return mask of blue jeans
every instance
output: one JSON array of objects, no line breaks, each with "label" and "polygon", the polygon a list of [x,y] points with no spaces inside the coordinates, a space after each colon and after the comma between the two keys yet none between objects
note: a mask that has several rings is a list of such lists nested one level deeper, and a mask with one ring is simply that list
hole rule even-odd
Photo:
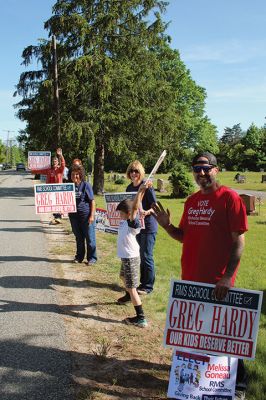
[{"label": "blue jeans", "polygon": [[156,237],[156,233],[146,233],[141,231],[136,237],[137,240],[140,247],[140,257],[141,261],[140,268],[140,288],[145,290],[152,293],[155,280],[155,268],[153,256],[153,250],[155,243]]},{"label": "blue jeans", "polygon": [[76,214],[69,214],[69,217],[72,229],[76,239],[76,253],[75,257],[78,261],[82,262],[85,256],[85,241],[86,243],[87,257],[87,261],[97,261],[96,244],[95,226],[95,222],[89,224],[87,219],[81,218]]}]

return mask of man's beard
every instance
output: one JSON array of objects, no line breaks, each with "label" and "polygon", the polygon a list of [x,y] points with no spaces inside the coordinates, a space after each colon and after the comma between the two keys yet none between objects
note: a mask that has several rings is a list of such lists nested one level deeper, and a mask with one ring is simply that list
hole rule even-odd
[{"label": "man's beard", "polygon": [[212,186],[216,181],[214,176],[208,175],[206,175],[202,177],[198,176],[196,178],[196,182],[201,188],[206,189]]}]

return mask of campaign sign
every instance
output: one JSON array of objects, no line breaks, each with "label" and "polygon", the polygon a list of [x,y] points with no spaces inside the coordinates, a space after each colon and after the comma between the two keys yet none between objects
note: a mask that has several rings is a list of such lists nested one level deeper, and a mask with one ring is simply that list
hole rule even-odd
[{"label": "campaign sign", "polygon": [[246,359],[255,359],[255,354],[262,298],[262,292],[258,291],[239,289],[234,288],[229,291],[224,300],[220,301],[215,298],[214,291],[215,285],[185,281],[178,281],[172,280],[171,285],[164,339],[165,346],[172,346],[197,352],[218,355],[226,355]]},{"label": "campaign sign", "polygon": [[47,151],[29,151],[28,154],[28,168],[33,170],[44,169],[49,168],[51,165],[51,152]]},{"label": "campaign sign", "polygon": [[34,185],[35,199],[35,206],[36,214],[53,213],[55,212],[62,213],[76,212],[76,207],[75,192],[74,183],[62,183],[60,184],[46,184]]},{"label": "campaign sign", "polygon": [[238,359],[234,358],[204,355],[174,351],[167,396],[173,398],[180,400],[186,399],[193,400],[234,400],[235,392],[235,385]]},{"label": "campaign sign", "polygon": [[[134,201],[133,200],[138,192],[123,192],[119,193],[106,193],[104,194],[106,205],[107,211],[107,215],[111,229],[112,228],[118,229],[121,220],[119,211],[116,211],[117,206],[122,200],[127,199]],[[141,229],[145,228],[144,219],[143,217],[139,217],[141,225]],[[140,213],[141,209],[140,211],[139,209],[139,215]]]},{"label": "campaign sign", "polygon": [[96,208],[95,216],[96,226],[96,230],[102,231],[103,232],[117,234],[117,229],[115,228],[111,228],[109,222],[107,215],[107,210],[99,208]]}]

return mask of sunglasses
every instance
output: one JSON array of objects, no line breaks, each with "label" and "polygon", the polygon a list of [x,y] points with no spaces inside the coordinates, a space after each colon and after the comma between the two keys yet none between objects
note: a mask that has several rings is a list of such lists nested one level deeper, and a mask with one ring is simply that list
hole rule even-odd
[{"label": "sunglasses", "polygon": [[140,172],[136,169],[130,169],[130,171],[128,172],[133,173],[138,173]]},{"label": "sunglasses", "polygon": [[206,174],[207,174],[215,167],[213,166],[194,166],[192,167],[193,171],[193,172],[198,173],[200,173],[202,171]]}]

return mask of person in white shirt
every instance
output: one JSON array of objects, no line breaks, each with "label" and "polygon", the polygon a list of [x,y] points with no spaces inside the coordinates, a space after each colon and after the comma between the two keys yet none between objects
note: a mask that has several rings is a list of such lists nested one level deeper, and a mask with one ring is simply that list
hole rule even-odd
[{"label": "person in white shirt", "polygon": [[134,306],[136,313],[136,317],[130,317],[125,319],[124,322],[130,325],[134,325],[143,328],[147,327],[148,324],[146,320],[139,295],[137,291],[138,283],[138,276],[140,264],[139,247],[136,236],[140,231],[141,225],[137,217],[137,213],[146,189],[152,186],[152,182],[148,181],[140,186],[133,202],[127,199],[124,200],[119,203],[116,209],[120,214],[121,221],[118,229],[117,252],[118,257],[121,258],[121,265],[120,276],[124,283],[126,290],[126,295],[117,300],[119,304],[124,304],[123,300],[125,296],[130,296],[131,301]]}]

